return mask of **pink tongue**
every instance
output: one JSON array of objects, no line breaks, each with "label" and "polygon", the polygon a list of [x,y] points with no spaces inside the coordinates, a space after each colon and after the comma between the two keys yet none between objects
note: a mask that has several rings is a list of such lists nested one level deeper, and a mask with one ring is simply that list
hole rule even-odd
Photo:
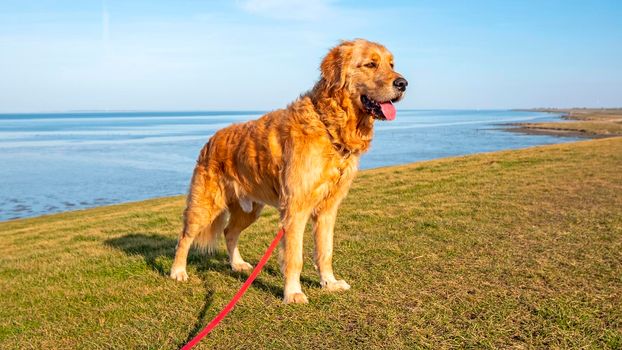
[{"label": "pink tongue", "polygon": [[396,110],[391,101],[387,102],[380,103],[381,109],[384,115],[387,120],[394,120],[396,116]]}]

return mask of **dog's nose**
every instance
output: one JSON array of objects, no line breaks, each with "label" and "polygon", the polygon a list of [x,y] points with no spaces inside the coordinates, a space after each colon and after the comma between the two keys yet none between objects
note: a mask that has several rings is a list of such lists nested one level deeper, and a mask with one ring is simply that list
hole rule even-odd
[{"label": "dog's nose", "polygon": [[399,90],[403,92],[404,91],[405,91],[408,84],[407,80],[401,77],[399,78],[397,78],[393,83],[394,86]]}]

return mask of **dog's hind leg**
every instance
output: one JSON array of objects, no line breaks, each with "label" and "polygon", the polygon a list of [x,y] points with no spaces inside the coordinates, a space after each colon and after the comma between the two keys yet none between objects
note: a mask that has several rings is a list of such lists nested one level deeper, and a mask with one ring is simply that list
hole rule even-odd
[{"label": "dog's hind leg", "polygon": [[228,253],[230,261],[231,267],[234,271],[246,271],[251,270],[253,266],[242,259],[237,246],[238,239],[242,231],[258,219],[264,205],[262,204],[250,202],[250,208],[244,208],[236,201],[235,201],[229,205],[229,209],[230,215],[229,222],[224,231]]},{"label": "dog's hind leg", "polygon": [[202,248],[209,248],[214,244],[226,221],[225,202],[222,190],[217,180],[217,176],[209,173],[205,167],[198,165],[195,169],[192,179],[186,207],[184,214],[184,226],[179,238],[176,250],[174,262],[172,267],[170,277],[178,281],[185,281],[188,277],[186,270],[187,258],[190,247],[194,242]]}]

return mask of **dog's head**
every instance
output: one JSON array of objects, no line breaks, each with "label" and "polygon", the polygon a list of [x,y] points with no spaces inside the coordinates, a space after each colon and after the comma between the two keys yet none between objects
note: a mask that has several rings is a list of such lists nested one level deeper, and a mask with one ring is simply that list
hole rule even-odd
[{"label": "dog's head", "polygon": [[323,60],[321,66],[321,73],[327,89],[332,93],[345,92],[354,106],[376,119],[385,120],[395,120],[396,112],[393,102],[399,101],[404,95],[408,82],[398,73],[394,69],[393,55],[382,45],[362,39],[357,39],[352,41],[345,41],[332,49]]}]

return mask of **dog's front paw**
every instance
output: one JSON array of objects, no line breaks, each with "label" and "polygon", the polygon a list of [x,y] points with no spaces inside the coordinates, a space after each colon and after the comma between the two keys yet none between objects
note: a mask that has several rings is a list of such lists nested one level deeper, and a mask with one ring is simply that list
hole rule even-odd
[{"label": "dog's front paw", "polygon": [[304,303],[304,304],[308,303],[308,299],[304,293],[298,292],[300,293],[292,293],[284,296],[284,302],[285,304],[296,303]]},{"label": "dog's front paw", "polygon": [[188,275],[185,268],[173,268],[171,269],[170,278],[180,282],[187,281],[188,279]]},{"label": "dog's front paw", "polygon": [[336,280],[334,281],[322,281],[321,284],[322,288],[329,291],[343,291],[351,289],[350,285],[343,280]]},{"label": "dog's front paw", "polygon": [[238,272],[245,272],[250,271],[254,268],[253,267],[252,265],[244,261],[240,263],[232,263],[231,266],[233,271]]}]

